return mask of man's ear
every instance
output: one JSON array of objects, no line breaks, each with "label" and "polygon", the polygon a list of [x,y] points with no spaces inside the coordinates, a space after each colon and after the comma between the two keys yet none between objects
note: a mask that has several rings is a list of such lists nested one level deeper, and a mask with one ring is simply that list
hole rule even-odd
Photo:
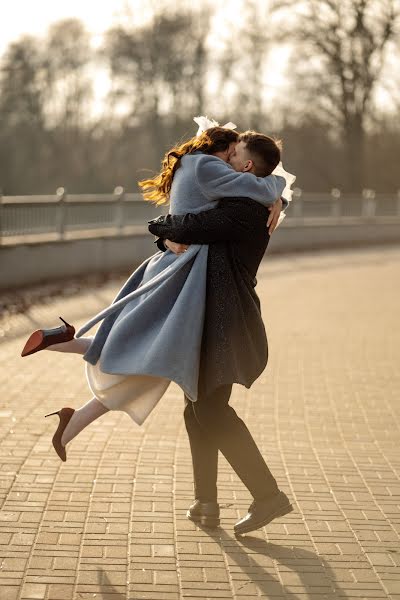
[{"label": "man's ear", "polygon": [[243,173],[244,172],[246,172],[251,171],[254,165],[252,160],[247,160],[244,165]]}]

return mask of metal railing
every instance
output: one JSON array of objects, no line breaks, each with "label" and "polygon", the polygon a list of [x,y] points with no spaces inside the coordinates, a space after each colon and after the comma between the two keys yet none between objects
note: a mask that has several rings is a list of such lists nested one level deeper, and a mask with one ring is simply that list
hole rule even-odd
[{"label": "metal railing", "polygon": [[[19,243],[52,240],[72,239],[76,237],[94,237],[108,235],[147,234],[147,220],[168,212],[168,205],[157,206],[144,200],[140,194],[126,194],[122,187],[116,187],[113,194],[98,194],[68,195],[64,188],[59,188],[55,195],[41,196],[0,196],[0,244]],[[362,194],[341,194],[340,190],[334,189],[329,193],[309,193],[296,188],[294,192],[293,199],[287,210],[287,218],[282,222],[283,227],[294,226],[300,223],[308,225],[329,224],[380,223],[400,221],[400,191],[396,194],[377,194],[372,190],[364,190]]]},{"label": "metal railing", "polygon": [[71,195],[67,194],[64,188],[59,188],[55,195],[31,196],[0,196],[0,243],[5,244],[18,238],[41,241],[45,239],[63,240],[78,237],[122,234],[147,232],[147,221],[162,213],[167,212],[165,206],[157,206],[144,200],[140,194],[128,194],[120,187],[116,187],[113,194],[93,194]]},{"label": "metal railing", "polygon": [[400,189],[397,193],[391,194],[374,193],[376,191],[369,189],[364,189],[362,193],[358,194],[342,194],[340,190],[336,188],[332,189],[330,193],[318,193],[314,192],[308,193],[296,188],[294,192],[292,204],[288,209],[288,215],[297,218],[305,219],[312,218],[325,218],[343,223],[348,219],[359,219],[361,223],[366,220],[377,219],[388,217],[400,217]]}]

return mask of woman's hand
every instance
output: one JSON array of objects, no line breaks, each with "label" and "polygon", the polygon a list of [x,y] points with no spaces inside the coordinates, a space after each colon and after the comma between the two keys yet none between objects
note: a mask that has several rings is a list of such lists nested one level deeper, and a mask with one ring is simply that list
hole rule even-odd
[{"label": "woman's hand", "polygon": [[282,208],[282,199],[280,198],[270,207],[268,207],[270,214],[267,221],[267,227],[269,227],[269,234],[271,235],[275,228],[276,228],[278,221]]},{"label": "woman's hand", "polygon": [[173,242],[167,239],[163,240],[164,245],[174,253],[177,254],[181,254],[187,250],[189,246],[190,245],[181,244]]}]

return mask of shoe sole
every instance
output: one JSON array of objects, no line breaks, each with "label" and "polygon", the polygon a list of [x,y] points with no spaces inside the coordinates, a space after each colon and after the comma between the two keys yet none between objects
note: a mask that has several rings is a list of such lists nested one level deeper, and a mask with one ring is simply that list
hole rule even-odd
[{"label": "shoe sole", "polygon": [[235,535],[241,535],[258,529],[268,524],[273,520],[284,515],[288,514],[294,510],[292,504],[287,504],[287,505],[278,509],[273,513],[263,520],[251,526],[244,527],[239,530],[234,530]]},{"label": "shoe sole", "polygon": [[211,528],[215,528],[219,526],[220,524],[220,519],[219,517],[215,517],[196,515],[191,515],[190,511],[187,511],[186,515],[188,519],[197,524],[199,524],[203,526]]},{"label": "shoe sole", "polygon": [[[33,332],[27,341],[21,355],[23,357],[27,356],[42,350],[46,348],[50,345],[53,345],[48,343],[48,336],[44,334],[42,330],[38,330]],[[52,344],[56,344],[62,342],[69,341],[74,338],[75,330],[74,326],[69,326],[69,330],[61,331],[58,334],[54,334],[55,340]],[[66,339],[56,339],[61,337]]]},{"label": "shoe sole", "polygon": [[21,354],[22,358],[23,357],[27,356],[36,352],[40,349],[40,347],[43,342],[44,337],[41,331],[37,331],[32,333],[25,346]]}]

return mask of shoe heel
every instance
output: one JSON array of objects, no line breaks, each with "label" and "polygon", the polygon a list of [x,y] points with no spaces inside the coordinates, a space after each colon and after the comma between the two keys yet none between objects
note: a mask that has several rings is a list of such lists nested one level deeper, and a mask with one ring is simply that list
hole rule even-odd
[{"label": "shoe heel", "polygon": [[45,415],[45,417],[51,416],[53,415],[57,415],[55,414],[59,415],[60,413],[60,411],[55,411],[57,412],[50,413]]},{"label": "shoe heel", "polygon": [[206,527],[215,528],[219,526],[220,524],[220,518],[218,517],[201,516],[200,519],[200,523],[201,525]]},{"label": "shoe heel", "polygon": [[189,510],[186,514],[187,518],[196,523],[201,521],[201,516],[199,515],[192,515]]},{"label": "shoe heel", "polygon": [[59,317],[62,322],[69,328],[73,328],[73,326],[71,325],[60,316],[61,317]]},{"label": "shoe heel", "polygon": [[294,511],[292,504],[290,504],[288,505],[282,509],[279,510],[277,516],[284,516]]}]

